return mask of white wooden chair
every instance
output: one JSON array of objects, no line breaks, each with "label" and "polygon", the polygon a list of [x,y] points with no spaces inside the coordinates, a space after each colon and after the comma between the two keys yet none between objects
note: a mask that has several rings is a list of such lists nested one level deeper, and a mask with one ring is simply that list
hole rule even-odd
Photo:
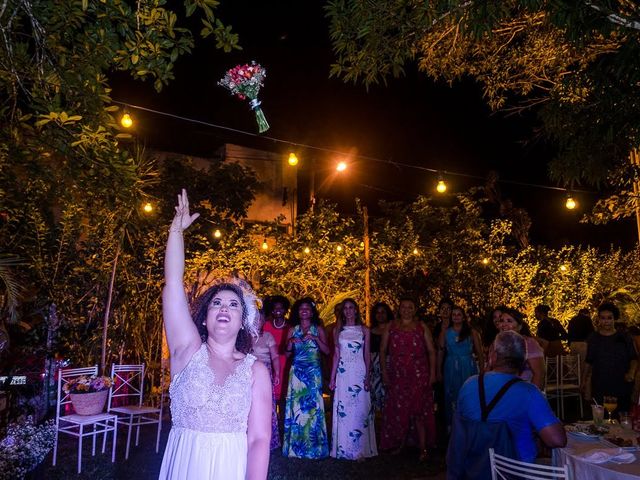
[{"label": "white wooden chair", "polygon": [[565,417],[564,404],[565,398],[575,397],[578,403],[580,412],[580,418],[584,417],[583,405],[580,391],[581,381],[581,362],[579,354],[571,354],[547,359],[547,376],[548,382],[545,386],[545,392],[548,399],[556,398],[557,410],[560,417],[563,421]]},{"label": "white wooden chair", "polygon": [[117,433],[117,416],[109,413],[101,413],[93,415],[80,415],[75,413],[67,414],[71,401],[70,395],[64,392],[63,386],[71,380],[82,375],[97,375],[98,369],[97,365],[92,367],[69,369],[60,369],[58,379],[56,413],[56,433],[53,452],[53,466],[56,466],[59,434],[64,433],[78,438],[78,448],[77,473],[81,474],[83,437],[92,436],[92,455],[95,456],[96,442],[96,436],[103,433],[102,453],[105,453],[107,432],[113,432],[112,463],[115,462],[115,457]]},{"label": "white wooden chair", "polygon": [[[128,427],[125,459],[128,459],[129,454],[132,429],[136,426],[136,435],[135,446],[139,445],[140,425],[157,424],[156,452],[158,454],[161,431],[164,394],[163,382],[164,372],[161,373],[161,395],[159,407],[143,405],[145,364],[125,365],[113,364],[111,374],[115,382],[109,394],[108,403],[108,412],[117,414],[119,423]],[[120,399],[126,404],[113,406],[113,400]]]},{"label": "white wooden chair", "polygon": [[547,357],[545,355],[545,370],[544,393],[549,402],[554,399],[556,400],[556,410],[559,416],[560,414],[560,398],[558,386],[559,386],[559,381],[560,361],[559,356]]},{"label": "white wooden chair", "polygon": [[512,459],[495,453],[493,448],[489,449],[492,478],[494,480],[513,480],[517,479],[538,480],[572,480],[572,473],[569,465],[564,465],[563,467],[559,467],[528,463]]}]

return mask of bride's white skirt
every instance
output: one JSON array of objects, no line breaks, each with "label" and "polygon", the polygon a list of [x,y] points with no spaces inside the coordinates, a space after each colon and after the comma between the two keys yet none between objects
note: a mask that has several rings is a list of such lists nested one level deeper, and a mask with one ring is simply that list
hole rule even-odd
[{"label": "bride's white skirt", "polygon": [[211,433],[195,431],[187,428],[173,427],[170,432],[162,463],[159,480],[243,480],[246,474],[247,454],[247,433]]}]

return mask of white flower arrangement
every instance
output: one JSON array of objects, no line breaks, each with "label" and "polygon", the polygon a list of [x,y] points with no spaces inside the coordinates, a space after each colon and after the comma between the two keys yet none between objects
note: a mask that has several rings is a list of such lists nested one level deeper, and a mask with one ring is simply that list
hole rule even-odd
[{"label": "white flower arrangement", "polygon": [[0,442],[0,480],[16,480],[23,479],[27,473],[34,469],[42,462],[53,446],[55,435],[55,420],[50,420],[40,425],[36,425],[30,416],[24,420],[9,424],[7,428],[6,435]]}]

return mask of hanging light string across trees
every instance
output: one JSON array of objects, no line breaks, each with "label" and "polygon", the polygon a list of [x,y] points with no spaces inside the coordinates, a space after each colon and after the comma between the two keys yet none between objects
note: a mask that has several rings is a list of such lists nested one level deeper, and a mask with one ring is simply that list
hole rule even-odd
[{"label": "hanging light string across trees", "polygon": [[[444,176],[450,176],[461,177],[482,180],[487,180],[483,176],[451,171],[445,171],[433,168],[378,158],[370,156],[348,153],[326,147],[296,142],[274,137],[261,135],[235,128],[217,124],[163,111],[113,99],[112,103],[122,105],[129,109],[134,109],[183,121],[244,135],[263,139],[301,149],[313,150],[348,157],[391,165],[397,167],[408,168],[438,174],[438,180],[444,182]],[[503,179],[499,179],[500,183],[555,191],[568,192],[568,188]],[[573,188],[569,191],[573,194],[580,193],[592,195],[598,192]],[[368,185],[364,186],[382,191],[386,190]],[[297,164],[298,156],[293,165]]]}]

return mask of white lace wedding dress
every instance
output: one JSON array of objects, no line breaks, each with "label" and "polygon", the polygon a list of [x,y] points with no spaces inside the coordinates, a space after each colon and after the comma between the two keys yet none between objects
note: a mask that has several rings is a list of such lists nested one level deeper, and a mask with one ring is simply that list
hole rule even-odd
[{"label": "white lace wedding dress", "polygon": [[170,386],[172,425],[162,463],[159,479],[182,480],[240,480],[245,478],[247,462],[247,421],[251,403],[252,366],[256,358],[252,355],[247,355],[221,385],[217,384],[212,370],[208,365],[208,351],[205,343],[201,348],[196,352],[184,370],[175,376]]}]

